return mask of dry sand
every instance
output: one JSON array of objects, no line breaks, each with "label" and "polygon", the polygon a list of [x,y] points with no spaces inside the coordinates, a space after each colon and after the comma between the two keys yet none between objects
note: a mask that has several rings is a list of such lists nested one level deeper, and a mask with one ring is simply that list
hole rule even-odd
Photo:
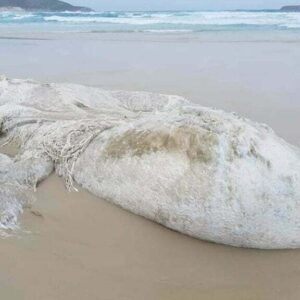
[{"label": "dry sand", "polygon": [[[127,212],[81,190],[77,193],[67,192],[61,179],[53,175],[38,186],[37,200],[31,209],[26,210],[22,218],[22,226],[31,232],[21,233],[14,237],[0,240],[0,299],[19,300],[83,300],[123,300],[171,299],[248,300],[290,300],[300,299],[300,250],[271,251],[240,249],[205,242],[185,236]],[[115,88],[150,90],[184,95],[204,104],[238,112],[255,120],[264,121],[276,129],[282,136],[299,145],[299,92],[299,43],[227,43],[145,42],[133,41],[129,42],[121,41],[85,41],[79,51],[79,41],[47,41],[1,40],[0,72],[12,77],[29,77],[51,81],[70,81]]]},{"label": "dry sand", "polygon": [[77,193],[67,192],[61,179],[53,175],[40,185],[37,194],[38,200],[31,209],[27,210],[22,218],[22,225],[31,232],[20,234],[16,237],[0,240],[0,269],[1,299],[52,299],[131,299],[239,299],[299,299],[300,293],[300,251],[295,250],[283,251],[264,251],[233,248],[197,240],[172,231],[145,219],[127,212],[81,190]]}]

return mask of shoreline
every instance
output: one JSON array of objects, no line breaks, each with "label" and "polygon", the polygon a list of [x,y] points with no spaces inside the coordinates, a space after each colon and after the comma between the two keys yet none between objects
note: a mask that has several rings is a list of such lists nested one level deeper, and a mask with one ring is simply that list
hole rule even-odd
[{"label": "shoreline", "polygon": [[104,34],[108,38],[92,39],[84,33],[69,40],[60,39],[56,40],[0,40],[0,47],[4,50],[0,52],[1,73],[11,78],[29,78],[46,82],[70,82],[112,90],[146,91],[158,93],[179,95],[203,106],[219,108],[229,112],[233,111],[252,120],[268,124],[281,136],[291,143],[300,146],[300,135],[294,128],[297,123],[300,110],[297,99],[300,92],[298,81],[300,74],[300,43],[286,43],[279,40],[278,43],[252,42],[204,43],[200,41],[187,42],[183,39],[168,35],[167,39],[163,36],[156,38],[165,42],[156,42],[151,39],[142,40],[126,39],[131,35],[122,35]]}]

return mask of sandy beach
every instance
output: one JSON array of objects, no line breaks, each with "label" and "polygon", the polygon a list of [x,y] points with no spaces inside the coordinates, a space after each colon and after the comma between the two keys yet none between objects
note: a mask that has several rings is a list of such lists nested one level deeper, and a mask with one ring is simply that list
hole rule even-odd
[{"label": "sandy beach", "polygon": [[268,124],[281,136],[291,143],[299,145],[300,137],[296,130],[300,108],[298,100],[299,90],[299,55],[300,42],[296,35],[282,34],[276,35],[265,32],[259,34],[237,33],[204,33],[200,35],[164,34],[159,35],[124,33],[96,33],[70,34],[1,32],[0,72],[10,78],[29,78],[46,82],[70,82],[116,90],[147,91],[179,95],[205,106],[218,108],[230,112],[235,112],[256,121]]},{"label": "sandy beach", "polygon": [[173,299],[297,299],[300,292],[298,285],[300,272],[297,263],[300,259],[300,254],[298,250],[272,251],[240,249],[200,241],[172,231],[145,219],[127,212],[85,192],[70,193],[66,191],[61,179],[51,175],[38,189],[37,196],[38,200],[22,218],[23,227],[31,231],[17,237],[1,240],[1,295],[7,299]]},{"label": "sandy beach", "polygon": [[[4,299],[46,299],[92,299],[110,300],[121,299],[206,299],[294,300],[300,298],[300,250],[271,251],[242,249],[201,241],[173,231],[121,209],[80,189],[77,193],[67,191],[62,180],[53,174],[39,185],[36,194],[37,201],[21,216],[21,226],[27,232],[20,232],[15,236],[0,239],[0,296]],[[79,36],[57,37],[40,35],[21,37],[4,35],[0,40],[0,72],[11,78],[30,78],[47,82],[71,82],[112,89],[141,90],[181,95],[203,105],[236,112],[253,120],[269,124],[281,137],[296,145],[300,146],[299,117],[300,40],[264,39],[256,40],[252,38],[240,40],[233,36],[209,37],[199,39],[178,35],[155,36],[140,34],[134,37],[124,34],[99,34]],[[12,154],[12,150],[0,149],[2,153]]]}]

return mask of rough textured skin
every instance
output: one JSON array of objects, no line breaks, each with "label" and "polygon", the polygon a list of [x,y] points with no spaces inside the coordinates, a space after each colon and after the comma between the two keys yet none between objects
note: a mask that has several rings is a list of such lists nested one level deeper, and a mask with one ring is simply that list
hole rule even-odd
[{"label": "rough textured skin", "polygon": [[[241,247],[270,248],[300,248],[300,151],[277,136],[268,126],[256,123],[229,113],[195,105],[179,97],[139,92],[105,91],[100,89],[68,84],[41,84],[33,81],[11,80],[4,78],[0,82],[0,121],[2,133],[20,144],[19,154],[13,163],[12,171],[6,173],[7,182],[23,182],[26,177],[29,186],[47,176],[54,165],[56,172],[64,178],[68,188],[72,189],[74,180],[93,193],[128,210],[186,234],[202,239]],[[3,166],[10,162],[4,157],[0,162]],[[19,163],[26,172],[17,172]]]}]

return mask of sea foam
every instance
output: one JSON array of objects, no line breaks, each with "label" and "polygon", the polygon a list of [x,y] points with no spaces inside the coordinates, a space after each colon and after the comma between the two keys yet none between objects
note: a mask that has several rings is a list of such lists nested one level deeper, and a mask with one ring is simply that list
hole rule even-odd
[{"label": "sea foam", "polygon": [[[120,11],[118,12],[91,12],[87,13],[55,12],[34,12],[29,14],[24,12],[0,12],[0,25],[10,24],[21,25],[20,29],[24,29],[25,23],[30,26],[43,24],[44,31],[56,32],[59,27],[61,31],[75,30],[81,32],[93,28],[93,31],[114,31],[135,32],[153,30],[186,30],[198,32],[206,31],[235,30],[290,30],[297,31],[300,27],[300,18],[299,13],[295,12],[265,11],[173,11],[165,12],[159,11],[153,12],[149,11],[141,12]],[[52,26],[54,24],[59,26]]]},{"label": "sea foam", "polygon": [[181,97],[140,92],[111,91],[71,84],[47,84],[26,80],[11,80],[4,78],[0,81],[0,119],[2,138],[19,144],[18,155],[12,159],[4,155],[0,156],[1,171],[0,176],[0,222],[3,229],[13,227],[17,224],[17,217],[28,201],[25,193],[14,194],[20,189],[27,191],[33,190],[36,184],[47,177],[54,169],[65,181],[67,188],[74,189],[74,181],[97,196],[177,231],[202,239],[242,247],[269,248],[295,248],[300,246],[300,150],[280,138],[266,125],[256,123],[233,114],[196,105]]}]

